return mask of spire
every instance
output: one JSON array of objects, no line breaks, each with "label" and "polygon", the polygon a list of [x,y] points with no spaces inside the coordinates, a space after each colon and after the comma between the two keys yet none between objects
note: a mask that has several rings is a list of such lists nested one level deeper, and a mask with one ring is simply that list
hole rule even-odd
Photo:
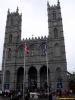
[{"label": "spire", "polygon": [[60,6],[60,4],[59,0],[58,0],[57,5]]},{"label": "spire", "polygon": [[47,6],[49,9],[50,6],[48,0],[47,1]]},{"label": "spire", "polygon": [[19,8],[18,10],[18,5],[16,11],[18,14]]},{"label": "spire", "polygon": [[10,10],[8,8],[8,14],[10,14]]}]

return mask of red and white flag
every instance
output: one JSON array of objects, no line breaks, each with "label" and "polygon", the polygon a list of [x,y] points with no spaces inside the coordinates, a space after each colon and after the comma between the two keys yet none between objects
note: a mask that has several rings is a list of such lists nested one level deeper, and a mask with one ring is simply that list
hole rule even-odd
[{"label": "red and white flag", "polygon": [[23,49],[25,53],[25,54],[29,54],[29,48],[26,43],[24,44],[19,45],[18,49],[17,47],[15,51],[18,52],[19,49],[23,48]]},{"label": "red and white flag", "polygon": [[25,53],[28,54],[29,54],[29,48],[25,42]]}]

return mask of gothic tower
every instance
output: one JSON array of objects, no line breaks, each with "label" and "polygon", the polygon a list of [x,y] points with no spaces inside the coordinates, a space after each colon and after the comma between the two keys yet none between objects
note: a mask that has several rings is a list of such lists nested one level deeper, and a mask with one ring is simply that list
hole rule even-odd
[{"label": "gothic tower", "polygon": [[56,89],[54,88],[59,89],[59,88],[63,89],[61,88],[66,89],[67,87],[67,75],[66,77],[67,68],[66,57],[64,40],[63,31],[63,27],[61,13],[60,3],[59,0],[58,0],[57,5],[52,5],[51,7],[49,3],[47,3],[48,17],[48,23],[49,35],[48,39],[49,37],[48,41],[49,49],[49,65],[52,70],[50,71],[52,71],[51,74],[52,85],[52,89]]},{"label": "gothic tower", "polygon": [[[14,77],[15,73],[15,59],[16,61],[15,56],[16,53],[15,52],[17,44],[19,44],[21,40],[21,15],[19,15],[18,11],[18,7],[16,10],[16,12],[12,13],[10,13],[9,9],[8,11],[6,24],[5,37],[4,45],[3,56],[2,68],[3,74],[3,86],[4,84],[3,89],[6,88],[8,89],[10,86],[10,89],[14,87],[13,84],[15,81]],[[11,86],[8,84],[12,83]],[[13,79],[10,81],[8,80]]]}]

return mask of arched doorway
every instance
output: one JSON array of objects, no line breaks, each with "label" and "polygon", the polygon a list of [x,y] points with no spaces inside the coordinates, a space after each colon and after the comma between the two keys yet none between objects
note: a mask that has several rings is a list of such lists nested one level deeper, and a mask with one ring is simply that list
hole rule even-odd
[{"label": "arched doorway", "polygon": [[62,76],[62,72],[61,68],[58,67],[56,70],[56,74],[55,77],[56,81],[57,85],[56,83],[57,90],[61,90],[63,88],[63,84],[61,83],[63,83]]},{"label": "arched doorway", "polygon": [[17,72],[17,87],[16,85],[17,89],[18,90],[22,91],[23,89],[23,82],[24,70],[22,67],[20,67]]},{"label": "arched doorway", "polygon": [[7,70],[5,73],[5,80],[4,89],[9,89],[10,83],[10,71]]},{"label": "arched doorway", "polygon": [[47,86],[50,84],[50,72],[48,68],[48,85],[47,82],[47,66],[42,66],[40,70],[40,89],[42,89],[44,91],[48,90],[46,89],[50,87]]},{"label": "arched doorway", "polygon": [[31,67],[28,72],[28,86],[30,90],[31,91],[35,91],[35,90],[37,87],[37,72],[36,68],[32,67]]}]

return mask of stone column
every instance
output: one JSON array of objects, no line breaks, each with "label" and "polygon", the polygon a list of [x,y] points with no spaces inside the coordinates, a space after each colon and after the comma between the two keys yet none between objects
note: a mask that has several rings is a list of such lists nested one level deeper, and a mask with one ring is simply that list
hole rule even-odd
[{"label": "stone column", "polygon": [[55,91],[56,89],[56,81],[55,83],[56,79],[55,81],[55,75],[53,71],[51,73],[51,91]]},{"label": "stone column", "polygon": [[40,73],[38,69],[37,72],[37,88],[40,88]]},{"label": "stone column", "polygon": [[28,70],[26,70],[25,74],[26,72],[25,77],[25,87],[28,88]]}]

